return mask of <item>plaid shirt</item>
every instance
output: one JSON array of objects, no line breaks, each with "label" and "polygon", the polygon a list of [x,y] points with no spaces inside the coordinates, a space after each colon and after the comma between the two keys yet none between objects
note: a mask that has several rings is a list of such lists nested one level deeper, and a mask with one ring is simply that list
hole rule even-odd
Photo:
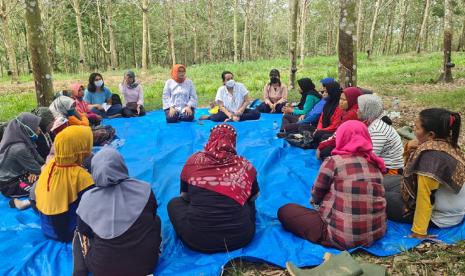
[{"label": "plaid shirt", "polygon": [[379,169],[375,165],[368,162],[365,158],[361,157],[345,155],[337,155],[326,159],[321,166],[318,177],[312,189],[312,198],[314,202],[320,206],[319,211],[322,218],[327,224],[328,237],[336,248],[344,249],[359,246],[368,246],[378,239],[384,236],[386,229],[386,202],[384,194],[384,188],[382,184],[383,176]]}]

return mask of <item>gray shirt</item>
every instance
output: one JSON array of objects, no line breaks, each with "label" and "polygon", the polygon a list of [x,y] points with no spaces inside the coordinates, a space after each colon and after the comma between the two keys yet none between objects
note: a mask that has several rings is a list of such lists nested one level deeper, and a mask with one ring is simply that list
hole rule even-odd
[{"label": "gray shirt", "polygon": [[37,158],[41,160],[36,160],[32,152],[27,148],[25,144],[21,143],[17,143],[10,146],[7,151],[4,157],[4,160],[0,160],[0,182],[7,182],[19,176],[29,173],[39,175],[41,171],[41,164],[43,164],[43,160],[39,157]]}]

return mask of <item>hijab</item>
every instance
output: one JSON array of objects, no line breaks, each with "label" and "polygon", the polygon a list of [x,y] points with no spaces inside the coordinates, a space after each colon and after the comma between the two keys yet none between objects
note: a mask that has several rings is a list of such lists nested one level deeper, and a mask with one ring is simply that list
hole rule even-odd
[{"label": "hijab", "polygon": [[298,80],[298,84],[302,91],[301,96],[300,103],[299,101],[298,107],[299,109],[303,109],[308,95],[312,95],[320,99],[322,98],[321,94],[319,93],[315,90],[315,86],[311,79],[309,78],[303,78]]},{"label": "hijab", "polygon": [[243,206],[251,194],[252,185],[256,178],[257,172],[251,163],[244,158],[237,155],[236,148],[236,139],[237,135],[235,130],[232,126],[225,124],[220,124],[212,128],[208,142],[203,150],[191,156],[187,161],[181,173],[181,180],[186,182],[191,185],[212,191],[228,197],[234,200]]},{"label": "hijab", "polygon": [[128,173],[128,169],[121,154],[116,150],[110,147],[105,147],[92,158],[92,174],[96,187],[88,191],[83,195],[76,213],[100,238],[107,239],[115,238],[126,232],[135,222],[139,217],[144,209],[149,199],[151,192],[151,188],[149,184],[129,177]]},{"label": "hijab", "polygon": [[4,132],[2,139],[0,143],[0,164],[4,159],[6,154],[11,145],[19,143],[23,144],[33,153],[34,157],[38,160],[42,160],[37,152],[35,143],[30,139],[33,137],[38,135],[34,132],[40,127],[41,118],[31,113],[24,112],[14,119],[9,122]]},{"label": "hijab", "polygon": [[134,80],[133,81],[132,83],[127,85],[128,88],[132,89],[136,88],[139,84],[140,83],[136,82],[136,77],[134,72],[130,70],[126,72],[126,75]]},{"label": "hijab", "polygon": [[172,69],[171,72],[171,78],[177,82],[178,83],[182,83],[184,82],[186,78],[185,77],[181,79],[180,78],[179,79],[177,75],[180,68],[184,68],[185,71],[186,69],[186,67],[184,65],[180,64],[175,64]]},{"label": "hijab", "polygon": [[382,100],[379,96],[372,94],[365,94],[358,97],[358,105],[360,113],[360,120],[363,121],[367,122],[369,124],[378,118],[383,114],[383,104]]},{"label": "hijab", "polygon": [[328,93],[328,97],[325,99],[327,100],[323,108],[322,123],[323,128],[324,128],[328,127],[331,123],[331,118],[339,104],[339,100],[342,92],[338,82],[334,81],[335,82],[329,83],[325,86]]},{"label": "hijab", "polygon": [[[72,98],[65,96],[59,96],[52,102],[49,108],[54,116],[56,118],[63,117],[67,118],[71,116],[76,116],[79,120],[81,119],[80,115],[76,112],[73,106],[75,102]],[[74,109],[74,112],[70,112],[73,111]]]},{"label": "hijab", "polygon": [[82,85],[78,83],[74,83],[71,88],[72,92],[72,97],[74,100],[76,104],[76,110],[81,113],[87,113],[90,111],[88,107],[88,103],[83,100],[83,97],[79,97],[78,95],[79,91],[81,88],[84,89],[83,85]]},{"label": "hijab", "polygon": [[39,177],[35,191],[36,205],[38,210],[45,215],[54,215],[61,214],[69,210],[69,205],[78,199],[78,194],[93,184],[92,176],[82,167],[85,158],[91,154],[93,142],[93,135],[90,127],[82,126],[69,126],[62,131],[56,136],[54,144],[55,151],[55,155],[46,165]]},{"label": "hijab", "polygon": [[321,84],[326,87],[326,85],[330,84],[331,83],[335,82],[335,79],[330,77],[327,77],[321,80],[320,81]]},{"label": "hijab", "polygon": [[349,111],[353,109],[357,109],[358,111],[358,105],[357,103],[358,97],[362,95],[363,94],[361,90],[357,87],[348,87],[343,90],[343,94],[344,92],[348,105],[348,110],[346,111]]},{"label": "hijab", "polygon": [[340,125],[336,131],[336,148],[332,151],[332,155],[343,155],[360,156],[366,159],[370,163],[376,165],[383,174],[386,170],[385,164],[383,159],[377,156],[373,151],[373,147],[370,135],[367,126],[363,123],[359,121],[355,120],[350,120]]},{"label": "hijab", "polygon": [[49,132],[49,127],[52,122],[54,122],[55,119],[52,113],[48,107],[39,107],[31,111],[33,114],[40,117],[41,119],[39,126],[40,126],[42,132],[45,133]]},{"label": "hijab", "polygon": [[78,93],[81,88],[84,90],[84,86],[78,83],[74,83],[73,85],[72,83],[71,89],[72,93],[72,97],[76,99],[82,99],[82,97],[80,98],[78,98]]}]

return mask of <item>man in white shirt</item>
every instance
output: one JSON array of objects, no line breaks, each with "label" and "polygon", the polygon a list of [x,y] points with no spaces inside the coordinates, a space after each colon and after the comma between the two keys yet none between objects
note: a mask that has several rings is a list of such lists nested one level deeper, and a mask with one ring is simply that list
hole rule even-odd
[{"label": "man in white shirt", "polygon": [[256,120],[260,118],[260,113],[253,109],[248,109],[249,101],[248,92],[244,85],[234,81],[234,77],[232,73],[228,71],[224,71],[222,74],[223,85],[217,91],[215,99],[216,103],[219,105],[219,109],[218,113],[204,118],[202,119],[208,119],[217,122],[224,122],[233,121],[235,122],[249,120]]}]

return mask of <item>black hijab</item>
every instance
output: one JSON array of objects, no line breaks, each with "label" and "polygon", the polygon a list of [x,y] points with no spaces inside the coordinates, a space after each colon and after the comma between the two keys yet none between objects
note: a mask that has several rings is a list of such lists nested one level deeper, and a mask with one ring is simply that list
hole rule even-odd
[{"label": "black hijab", "polygon": [[328,93],[327,101],[323,109],[322,124],[323,128],[325,128],[329,126],[331,122],[331,118],[339,104],[339,100],[342,92],[342,90],[338,82],[333,82],[331,83],[330,83],[325,86]]},{"label": "black hijab", "polygon": [[315,90],[315,86],[311,79],[309,78],[303,78],[298,80],[298,84],[302,90],[300,102],[299,101],[298,107],[299,109],[303,109],[308,95],[313,95],[320,99],[322,98],[321,94],[319,93]]}]

